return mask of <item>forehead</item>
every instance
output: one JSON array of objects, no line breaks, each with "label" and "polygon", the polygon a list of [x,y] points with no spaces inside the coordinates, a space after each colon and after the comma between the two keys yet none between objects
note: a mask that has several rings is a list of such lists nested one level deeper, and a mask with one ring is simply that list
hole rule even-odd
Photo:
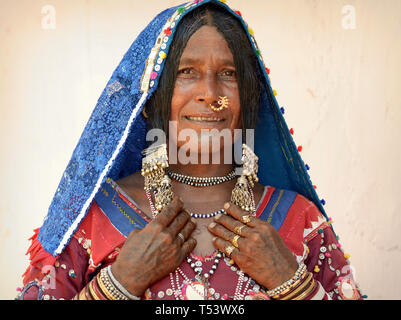
[{"label": "forehead", "polygon": [[231,51],[227,42],[221,33],[215,27],[211,26],[203,26],[192,35],[187,44],[182,54],[180,63],[189,62],[193,60],[204,60],[212,57],[214,59],[217,61],[233,62],[233,56]]}]

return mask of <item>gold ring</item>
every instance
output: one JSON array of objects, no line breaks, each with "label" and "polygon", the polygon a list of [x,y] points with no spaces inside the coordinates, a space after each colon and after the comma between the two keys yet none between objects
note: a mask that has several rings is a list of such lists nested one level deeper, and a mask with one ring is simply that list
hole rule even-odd
[{"label": "gold ring", "polygon": [[232,253],[235,249],[235,247],[233,246],[227,246],[225,249],[227,256],[228,256],[230,257]]},{"label": "gold ring", "polygon": [[243,215],[241,219],[244,224],[247,224],[251,222],[250,215]]},{"label": "gold ring", "polygon": [[240,237],[240,235],[236,235],[232,240],[233,241],[231,241],[234,247],[238,248],[238,240]]},{"label": "gold ring", "polygon": [[237,235],[241,236],[241,230],[245,227],[247,226],[243,224],[239,226],[236,226],[234,229],[234,231]]}]

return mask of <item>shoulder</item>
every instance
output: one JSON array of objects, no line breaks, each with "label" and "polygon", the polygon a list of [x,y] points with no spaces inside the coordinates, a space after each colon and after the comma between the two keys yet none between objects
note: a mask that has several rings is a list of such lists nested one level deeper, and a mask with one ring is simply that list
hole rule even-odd
[{"label": "shoulder", "polygon": [[120,189],[132,200],[141,211],[145,213],[147,217],[151,217],[152,215],[148,201],[148,200],[144,191],[144,179],[140,171],[138,171],[129,176],[116,181],[115,182]]},{"label": "shoulder", "polygon": [[315,204],[309,199],[303,195],[295,191],[278,188],[272,186],[268,186],[258,208],[258,217],[268,222],[285,237],[296,231],[299,233],[304,233],[304,229],[308,229],[315,228],[316,226],[326,222],[326,219]]},{"label": "shoulder", "polygon": [[281,204],[281,211],[287,211],[280,213],[283,215],[283,219],[279,229],[279,233],[284,239],[288,239],[296,237],[299,240],[307,240],[312,235],[316,233],[321,228],[328,226],[328,221],[315,204],[315,203],[303,195],[291,190],[275,189],[276,199],[281,196],[281,200],[275,200],[278,208],[280,206],[280,202],[284,200],[284,204]]}]

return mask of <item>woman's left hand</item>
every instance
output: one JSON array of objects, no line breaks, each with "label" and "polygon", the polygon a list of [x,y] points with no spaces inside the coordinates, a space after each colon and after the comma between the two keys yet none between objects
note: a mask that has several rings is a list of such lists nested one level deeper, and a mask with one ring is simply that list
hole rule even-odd
[{"label": "woman's left hand", "polygon": [[[293,277],[298,267],[298,264],[293,254],[288,248],[276,230],[268,223],[250,215],[232,203],[227,203],[224,207],[227,215],[222,214],[215,217],[214,222],[209,225],[208,229],[214,235],[213,242],[214,246],[222,252],[227,254],[227,248],[234,247],[232,241],[237,234],[240,233],[237,243],[238,247],[231,252],[230,256],[242,271],[247,274],[260,284],[270,290],[278,286]],[[249,216],[250,222],[244,223],[243,216]],[[239,232],[237,228],[241,228]]]}]

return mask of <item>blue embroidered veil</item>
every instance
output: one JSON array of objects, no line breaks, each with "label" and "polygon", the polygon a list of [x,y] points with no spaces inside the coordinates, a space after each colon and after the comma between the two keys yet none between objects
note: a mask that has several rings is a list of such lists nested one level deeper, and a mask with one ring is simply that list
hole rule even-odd
[{"label": "blue embroidered veil", "polygon": [[[259,182],[264,185],[270,185],[278,188],[296,191],[314,202],[321,212],[325,215],[322,204],[311,182],[305,165],[301,158],[284,119],[280,108],[272,89],[269,76],[251,29],[238,13],[222,1],[214,0],[192,1],[166,10],[154,18],[133,43],[114,72],[101,95],[64,172],[38,236],[39,241],[44,249],[55,257],[62,252],[88,211],[93,200],[100,187],[107,177],[117,180],[141,169],[142,151],[146,146],[147,125],[141,111],[148,99],[157,88],[158,84],[175,30],[183,16],[192,10],[207,3],[212,2],[222,7],[239,20],[247,34],[259,61],[262,77],[263,91],[259,113],[259,120],[255,132],[255,152],[259,158]],[[169,27],[172,34],[163,32]]]}]

